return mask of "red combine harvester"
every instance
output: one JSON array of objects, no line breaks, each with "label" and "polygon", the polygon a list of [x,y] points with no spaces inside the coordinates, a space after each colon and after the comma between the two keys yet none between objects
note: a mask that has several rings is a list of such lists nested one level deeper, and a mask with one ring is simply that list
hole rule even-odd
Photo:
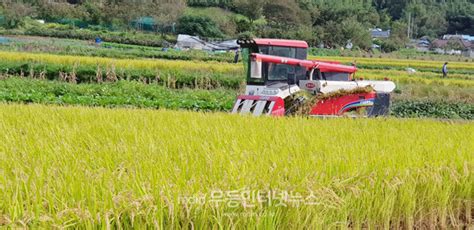
[{"label": "red combine harvester", "polygon": [[306,91],[314,95],[326,94],[344,89],[348,91],[363,87],[371,86],[374,91],[335,96],[315,102],[308,115],[313,116],[358,116],[371,117],[388,115],[390,103],[390,94],[395,88],[395,84],[390,81],[358,81],[354,78],[357,68],[353,66],[347,66],[334,62],[329,62],[306,60],[308,45],[305,41],[268,39],[253,39],[251,40],[238,40],[238,44],[243,48],[243,53],[247,55],[247,82],[245,94],[238,96],[231,113],[261,115],[282,116],[294,114],[299,107],[305,103],[306,98],[298,95],[300,91]]}]

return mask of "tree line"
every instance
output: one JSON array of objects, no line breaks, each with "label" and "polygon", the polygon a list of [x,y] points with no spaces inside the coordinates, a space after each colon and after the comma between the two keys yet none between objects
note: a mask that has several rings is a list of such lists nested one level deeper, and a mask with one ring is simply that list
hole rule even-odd
[{"label": "tree line", "polygon": [[[153,18],[156,31],[171,33],[188,33],[206,37],[224,37],[249,36],[286,38],[307,40],[313,46],[323,45],[327,47],[336,47],[343,46],[349,42],[362,49],[368,49],[372,45],[369,28],[379,28],[391,31],[391,38],[379,41],[387,50],[401,48],[410,38],[418,38],[424,36],[435,38],[447,33],[474,34],[474,3],[469,0],[186,0],[29,0],[18,1],[1,0],[0,14],[4,22],[2,26],[12,28],[21,27],[22,19],[26,17],[36,18],[54,22],[66,19],[72,19],[83,22],[88,25],[102,26],[116,30],[128,30],[132,28],[131,22],[142,17]],[[192,14],[188,8],[206,7],[213,10],[210,14]],[[213,12],[224,14],[226,17],[217,17]]]}]

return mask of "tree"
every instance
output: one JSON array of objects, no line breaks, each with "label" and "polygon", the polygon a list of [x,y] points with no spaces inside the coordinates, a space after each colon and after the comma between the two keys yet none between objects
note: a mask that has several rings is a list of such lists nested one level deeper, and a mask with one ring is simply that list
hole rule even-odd
[{"label": "tree", "polygon": [[86,18],[84,19],[92,24],[98,25],[103,23],[102,11],[101,10],[100,6],[89,1],[88,1],[81,5],[81,7],[85,12],[86,14]]},{"label": "tree", "polygon": [[373,0],[373,3],[377,10],[386,10],[391,16],[394,20],[397,20],[401,18],[404,10],[408,4],[409,0]]},{"label": "tree", "polygon": [[216,23],[214,22],[208,17],[200,16],[186,15],[179,18],[178,23],[178,32],[184,34],[196,35],[204,37],[223,37],[222,33],[219,29]]},{"label": "tree", "polygon": [[265,18],[270,28],[267,27],[265,34],[272,37],[276,37],[294,39],[298,39],[309,38],[312,33],[312,29],[308,28],[312,26],[311,19],[311,15],[309,11],[306,11],[300,8],[299,4],[293,0],[272,0],[274,1],[269,1],[264,5],[263,12]]},{"label": "tree", "polygon": [[391,52],[398,49],[405,47],[405,46],[409,40],[407,34],[408,25],[402,21],[397,21],[393,23],[390,38],[382,42],[381,47],[385,52]]},{"label": "tree", "polygon": [[15,28],[21,26],[23,22],[23,19],[28,16],[32,17],[36,16],[36,8],[31,5],[32,4],[24,3],[11,2],[9,3],[3,3],[4,12],[4,23],[7,28]]},{"label": "tree", "polygon": [[353,44],[353,45],[365,50],[368,50],[371,46],[372,42],[371,41],[371,35],[369,31],[366,26],[363,25],[357,21],[352,18],[348,18],[341,23],[344,40],[341,42],[347,42],[345,41],[350,40]]},{"label": "tree", "polygon": [[108,1],[104,4],[99,6],[101,13],[101,21],[109,26],[120,28],[120,27],[131,28],[131,22],[139,18],[144,15],[142,13],[145,7],[143,5],[128,1]]},{"label": "tree", "polygon": [[38,17],[50,21],[56,21],[67,18],[70,19],[74,18],[86,21],[88,17],[88,13],[82,6],[78,5],[74,5],[67,3],[57,2],[43,1],[43,3],[38,6]]},{"label": "tree", "polygon": [[267,20],[275,25],[294,26],[302,24],[306,25],[310,24],[311,17],[309,13],[302,10],[297,3],[293,0],[273,0],[267,2],[264,6],[263,11],[264,15]]},{"label": "tree", "polygon": [[436,37],[440,36],[445,32],[447,28],[446,17],[446,12],[445,8],[441,5],[436,4],[434,5],[427,5],[416,3],[410,3],[406,8],[403,14],[407,21],[411,22],[410,23],[411,38],[415,38],[423,36]]},{"label": "tree", "polygon": [[233,4],[233,6],[236,12],[240,13],[245,16],[248,17],[251,22],[252,22],[261,18],[263,12],[263,8],[265,4],[265,0],[235,0]]},{"label": "tree", "polygon": [[472,15],[452,15],[448,16],[447,24],[448,23],[447,33],[452,34],[458,34],[456,33],[463,34],[474,34],[474,14]]},{"label": "tree", "polygon": [[149,6],[144,13],[154,18],[158,26],[162,33],[166,32],[166,28],[171,27],[183,14],[186,8],[186,4],[185,0],[176,0],[172,1],[164,0],[158,0]]}]

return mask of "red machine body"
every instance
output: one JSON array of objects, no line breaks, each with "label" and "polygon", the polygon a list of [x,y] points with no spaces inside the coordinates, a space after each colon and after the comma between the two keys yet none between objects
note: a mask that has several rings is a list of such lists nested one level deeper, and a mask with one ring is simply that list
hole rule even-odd
[{"label": "red machine body", "polygon": [[310,60],[304,60],[275,56],[260,54],[256,54],[254,53],[250,55],[253,60],[260,62],[291,65],[292,66],[297,66],[304,67],[308,70],[315,68],[319,69],[322,72],[351,73],[350,74],[357,72],[357,68],[354,66],[348,66],[337,64],[339,62],[329,62]]},{"label": "red machine body", "polygon": [[376,92],[372,92],[368,93],[364,93],[354,94],[329,99],[320,101],[315,105],[313,107],[309,115],[316,115],[328,116],[332,115],[341,116],[346,113],[353,109],[359,109],[373,106],[376,98]]},{"label": "red machine body", "polygon": [[309,48],[308,44],[304,41],[296,40],[273,39],[269,39],[262,38],[258,39],[248,40],[250,45],[250,43],[255,43],[256,45],[263,46],[271,46],[288,47],[305,48],[305,49]]}]

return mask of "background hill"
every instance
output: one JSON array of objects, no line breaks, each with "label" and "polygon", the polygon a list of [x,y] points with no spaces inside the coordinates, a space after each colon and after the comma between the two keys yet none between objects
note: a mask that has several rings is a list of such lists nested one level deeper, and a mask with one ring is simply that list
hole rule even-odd
[{"label": "background hill", "polygon": [[474,5],[472,1],[462,0],[342,0],[335,1],[323,0],[274,0],[270,1],[250,0],[179,0],[175,1],[161,0],[135,1],[105,0],[101,1],[45,0],[26,0],[22,1],[2,1],[0,12],[0,24],[7,29],[19,29],[28,27],[26,18],[32,18],[94,30],[130,31],[141,30],[155,32],[168,39],[173,39],[165,35],[185,33],[214,38],[236,37],[241,34],[251,34],[255,36],[300,39],[305,40],[314,46],[323,44],[328,47],[344,46],[350,39],[356,48],[369,49],[371,42],[369,28],[378,28],[392,31],[390,38],[383,41],[383,47],[393,50],[402,47],[409,39],[425,36],[435,38],[447,33],[474,34]]}]

